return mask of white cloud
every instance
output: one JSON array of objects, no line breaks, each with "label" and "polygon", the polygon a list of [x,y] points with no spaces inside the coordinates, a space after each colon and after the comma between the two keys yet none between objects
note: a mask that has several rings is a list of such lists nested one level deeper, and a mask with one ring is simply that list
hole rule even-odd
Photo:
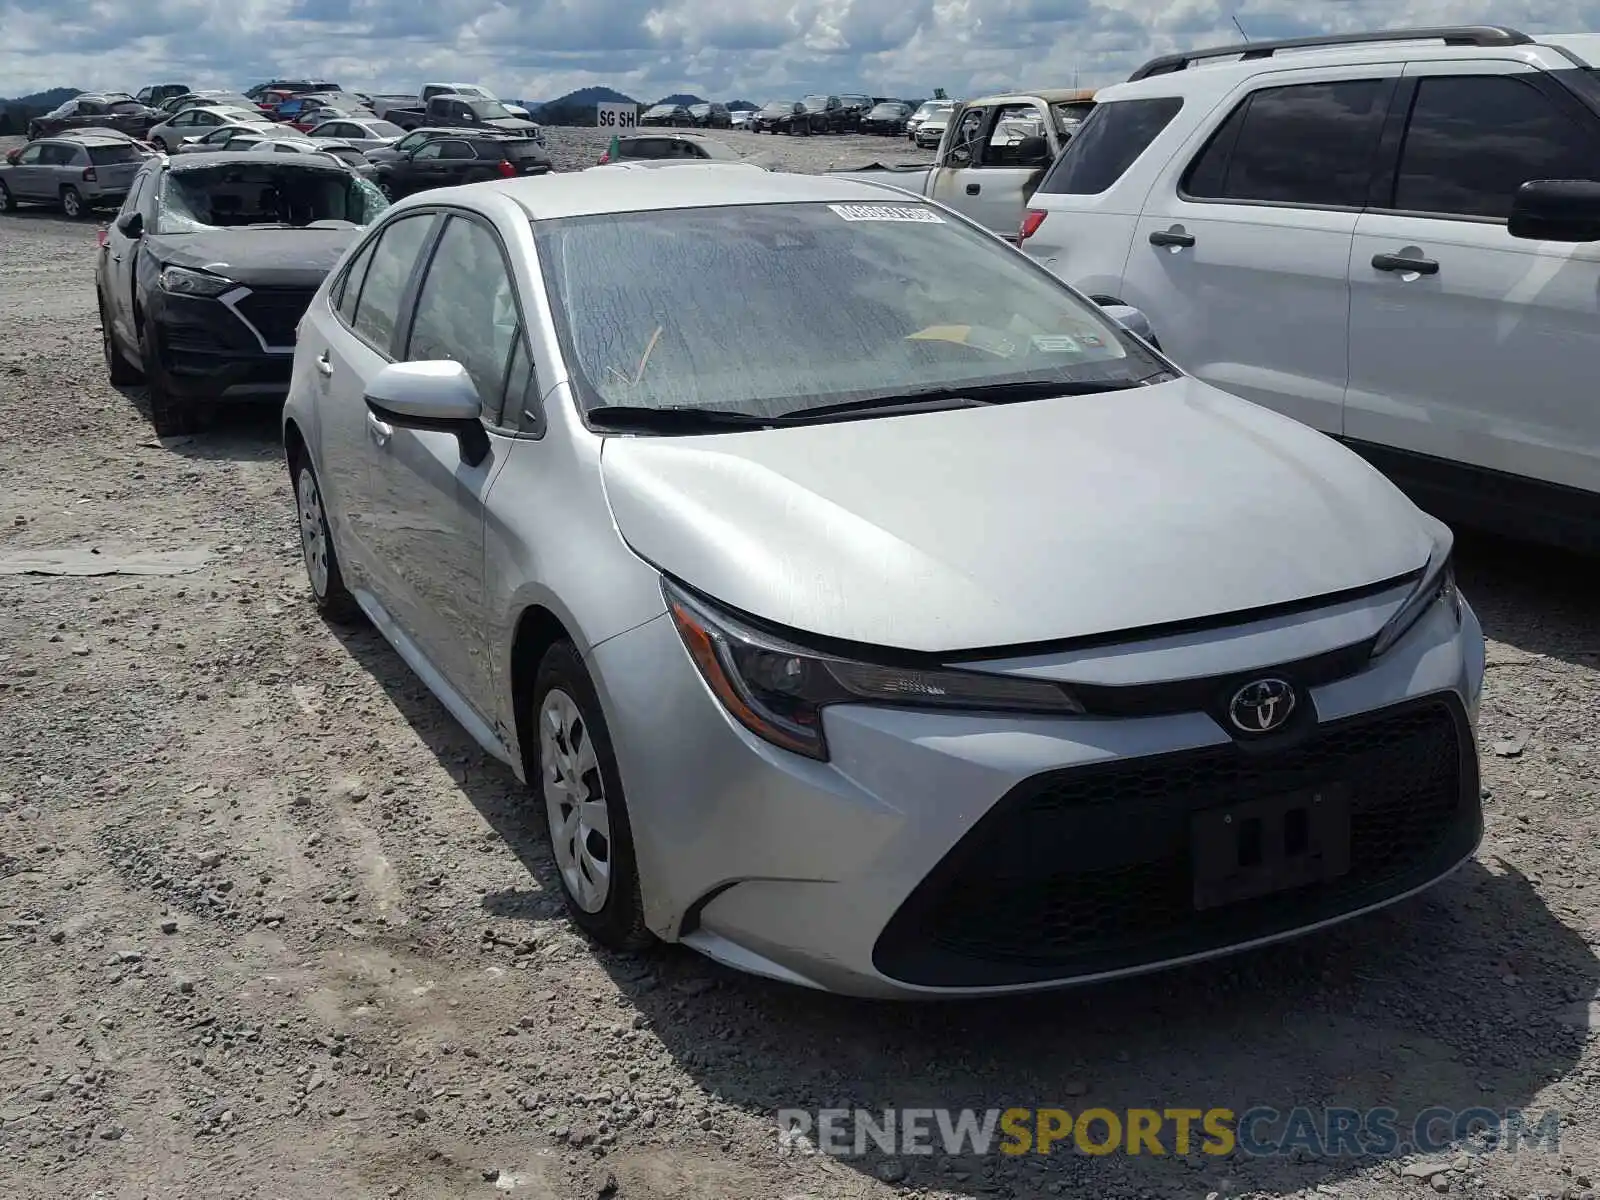
[{"label": "white cloud", "polygon": [[55,0],[0,0],[0,85],[15,95],[56,86],[133,89],[153,81],[243,87],[274,75],[310,74],[339,79],[346,87],[404,91],[430,79],[476,79],[509,98],[550,99],[586,84],[606,84],[648,101],[675,91],[759,101],[818,89],[925,95],[940,86],[957,95],[1002,87],[1113,83],[1150,55],[1178,48],[1238,39],[1230,15],[1254,38],[1491,19],[1534,31],[1580,31],[1596,23],[1600,0],[1505,0],[1489,15],[1438,0],[1179,0],[743,0],[737,5],[688,0],[399,0],[154,0],[94,0],[64,7]]}]

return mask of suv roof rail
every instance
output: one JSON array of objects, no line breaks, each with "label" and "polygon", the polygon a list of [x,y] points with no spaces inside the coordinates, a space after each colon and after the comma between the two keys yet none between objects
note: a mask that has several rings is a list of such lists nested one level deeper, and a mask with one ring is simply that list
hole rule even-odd
[{"label": "suv roof rail", "polygon": [[1241,61],[1271,58],[1278,50],[1328,47],[1417,40],[1442,40],[1445,45],[1489,47],[1534,44],[1534,39],[1526,33],[1505,26],[1475,25],[1406,28],[1362,33],[1326,35],[1268,41],[1241,43],[1162,55],[1147,61],[1129,76],[1129,82],[1184,70],[1198,61],[1237,55]]}]

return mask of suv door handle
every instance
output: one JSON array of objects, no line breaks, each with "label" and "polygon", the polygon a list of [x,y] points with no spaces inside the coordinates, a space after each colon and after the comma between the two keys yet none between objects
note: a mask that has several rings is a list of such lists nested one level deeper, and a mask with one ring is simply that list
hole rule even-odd
[{"label": "suv door handle", "polygon": [[981,193],[981,184],[977,183],[968,183],[965,188],[966,195],[977,195]]},{"label": "suv door handle", "polygon": [[393,433],[393,426],[380,420],[369,410],[366,415],[367,432],[376,445],[383,446],[387,444]]},{"label": "suv door handle", "polygon": [[324,377],[330,377],[333,373],[333,367],[326,351],[315,359],[316,366],[318,370]]},{"label": "suv door handle", "polygon": [[1377,270],[1389,272],[1414,272],[1421,275],[1433,275],[1439,272],[1439,263],[1433,259],[1403,255],[1380,253],[1372,257],[1371,264]]},{"label": "suv door handle", "polygon": [[1197,243],[1194,235],[1179,231],[1158,231],[1151,232],[1148,239],[1151,246],[1164,247],[1192,247]]}]

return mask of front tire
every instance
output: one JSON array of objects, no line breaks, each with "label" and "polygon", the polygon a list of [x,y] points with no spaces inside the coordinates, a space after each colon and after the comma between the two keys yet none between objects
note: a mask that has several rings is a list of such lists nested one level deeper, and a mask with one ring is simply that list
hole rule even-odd
[{"label": "front tire", "polygon": [[144,341],[143,358],[146,370],[147,395],[153,428],[158,437],[182,437],[194,434],[198,423],[198,414],[195,402],[172,391],[153,348],[147,331]]},{"label": "front tire", "polygon": [[337,623],[354,625],[359,619],[362,611],[345,585],[317,479],[307,455],[303,452],[297,455],[292,465],[297,517],[302,543],[303,558],[314,601],[318,610]]},{"label": "front tire", "polygon": [[530,700],[531,780],[537,780],[568,914],[574,923],[600,945],[622,952],[642,950],[655,940],[645,924],[631,830],[616,758],[595,688],[574,646],[560,641],[548,651],[539,666]]},{"label": "front tire", "polygon": [[125,386],[136,385],[144,382],[144,375],[126,356],[116,342],[111,319],[104,302],[101,298],[98,304],[101,326],[103,354],[110,383],[114,386]]},{"label": "front tire", "polygon": [[17,207],[17,202],[5,183],[0,180],[0,212],[9,213],[14,212]]},{"label": "front tire", "polygon": [[152,139],[152,145],[163,154],[170,154],[168,146],[163,137],[158,136]]}]

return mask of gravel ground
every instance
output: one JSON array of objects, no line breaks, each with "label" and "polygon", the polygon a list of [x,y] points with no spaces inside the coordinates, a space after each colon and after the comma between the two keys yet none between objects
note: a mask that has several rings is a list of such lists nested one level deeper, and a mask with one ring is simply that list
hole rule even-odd
[{"label": "gravel ground", "polygon": [[[31,210],[0,220],[0,523],[6,550],[204,551],[206,566],[181,576],[0,577],[0,1194],[11,1200],[172,1197],[475,1197],[844,1200],[848,1197],[1386,1197],[1447,1190],[1485,1197],[1586,1196],[1596,1171],[1596,947],[1600,934],[1600,628],[1591,565],[1504,543],[1465,542],[1462,580],[1492,639],[1483,724],[1488,833],[1478,860],[1421,899],[1293,946],[1155,978],[1028,1001],[903,1007],[840,1000],[735,976],[675,947],[630,962],[592,949],[564,923],[539,818],[509,773],[482,755],[374,632],[334,632],[308,603],[273,415],[245,411],[192,440],[153,441],[140,392],[112,390],[101,365],[92,288],[93,226]],[[834,1160],[777,1153],[774,1110],[821,1106],[1247,1107],[1258,1104],[1562,1110],[1561,1153],[1460,1153],[1402,1171],[1402,1161],[1089,1157]],[[729,136],[810,169],[830,158],[910,157],[893,142]],[[557,151],[581,163],[605,143],[598,133],[551,130]]]}]

